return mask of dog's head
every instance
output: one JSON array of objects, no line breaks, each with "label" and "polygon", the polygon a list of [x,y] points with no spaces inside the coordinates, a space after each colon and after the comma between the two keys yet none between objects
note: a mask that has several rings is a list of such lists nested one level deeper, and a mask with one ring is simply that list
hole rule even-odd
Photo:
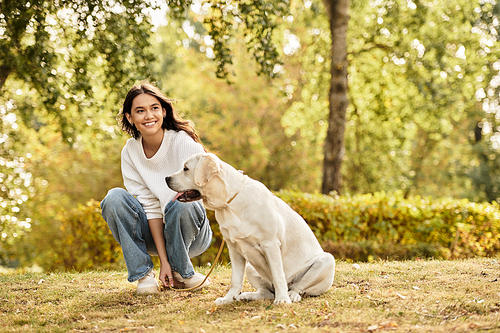
[{"label": "dog's head", "polygon": [[183,202],[189,202],[203,199],[206,205],[215,208],[225,205],[227,195],[226,184],[221,176],[222,171],[221,166],[221,161],[216,155],[208,153],[200,153],[192,156],[185,162],[183,168],[177,172],[165,178],[167,184],[169,188],[178,193],[174,199]]}]

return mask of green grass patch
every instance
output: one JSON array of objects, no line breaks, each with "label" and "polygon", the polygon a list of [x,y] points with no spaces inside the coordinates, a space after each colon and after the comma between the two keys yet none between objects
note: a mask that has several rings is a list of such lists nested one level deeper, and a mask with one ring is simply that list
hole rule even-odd
[{"label": "green grass patch", "polygon": [[[238,302],[217,308],[215,299],[224,295],[230,286],[230,266],[217,266],[211,276],[212,284],[206,289],[196,292],[176,292],[168,290],[155,295],[136,295],[134,284],[126,282],[126,271],[89,271],[81,273],[36,273],[0,275],[0,324],[2,331],[17,332],[218,332],[269,332],[286,331],[307,332],[312,330],[330,332],[373,332],[377,331],[434,332],[500,332],[500,266],[497,260],[489,258],[449,261],[427,260],[403,261],[376,261],[354,265],[345,261],[337,262],[335,283],[327,293],[318,297],[306,297],[298,304],[275,306],[272,301]],[[203,273],[208,272],[208,266],[196,269]],[[246,282],[244,290],[253,290]]]}]

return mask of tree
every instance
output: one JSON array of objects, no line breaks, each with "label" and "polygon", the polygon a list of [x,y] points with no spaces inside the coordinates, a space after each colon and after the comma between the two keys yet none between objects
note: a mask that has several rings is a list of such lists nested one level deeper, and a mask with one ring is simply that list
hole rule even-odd
[{"label": "tree", "polygon": [[[98,106],[94,99],[96,92],[92,89],[99,82],[104,82],[104,88],[114,91],[130,85],[137,77],[147,77],[152,56],[148,51],[151,26],[145,13],[148,5],[139,0],[121,1],[95,1],[91,0],[73,1],[25,0],[21,1],[0,1],[0,91],[6,92],[17,81],[26,83],[26,91],[34,90],[40,97],[43,104],[22,110],[21,118],[30,126],[39,126],[46,119],[40,119],[45,113],[56,119],[65,138],[70,141],[79,123],[73,120],[80,118],[84,110],[93,109]],[[5,86],[9,79],[13,84]]]},{"label": "tree", "polygon": [[[498,153],[499,145],[498,108],[499,70],[497,32],[499,22],[496,18],[495,7],[489,2],[382,1],[370,2],[352,0],[348,36],[349,85],[349,106],[347,110],[345,140],[346,151],[342,168],[345,193],[364,193],[402,190],[408,195],[423,195],[465,197],[475,201],[488,200],[500,189],[498,182]],[[289,30],[300,38],[301,48],[294,56],[300,64],[300,74],[294,77],[293,103],[284,114],[282,123],[290,133],[298,132],[304,140],[323,142],[326,131],[321,125],[328,115],[324,105],[330,76],[323,60],[330,57],[329,39],[323,31],[328,31],[324,24],[327,20],[313,2],[307,9],[299,9],[299,14],[292,12],[295,19]],[[474,131],[483,137],[482,141],[475,142]]]},{"label": "tree", "polygon": [[[346,158],[343,171],[346,176],[347,190],[353,193],[363,192],[403,190],[405,194],[444,195],[490,201],[497,186],[498,176],[494,151],[499,148],[494,136],[498,128],[494,120],[497,116],[498,76],[499,65],[497,56],[499,47],[496,30],[499,25],[492,2],[448,1],[381,1],[368,4],[363,1],[353,1],[351,10],[354,14],[349,32],[350,92],[349,120],[346,132]],[[473,133],[485,135],[483,141],[477,142]]]},{"label": "tree", "polygon": [[[55,137],[62,141],[78,155],[81,148],[100,150],[104,146],[102,141],[114,137],[113,128],[119,103],[129,87],[136,80],[150,76],[153,58],[149,50],[149,38],[152,26],[145,11],[152,6],[140,1],[97,1],[89,0],[75,1],[23,0],[17,1],[0,1],[0,138],[1,142],[0,155],[0,264],[11,264],[13,258],[19,259],[19,239],[39,221],[34,220],[39,216],[31,214],[26,201],[47,185],[47,180],[37,178],[36,167],[45,165],[48,160],[40,160],[35,150]],[[61,163],[54,179],[55,184],[61,176]],[[68,159],[67,164],[75,163],[75,159]],[[17,250],[17,255],[13,257],[12,250]],[[46,157],[53,157],[49,152]]]},{"label": "tree", "polygon": [[[239,39],[232,47],[233,62],[232,69],[236,73],[230,85],[215,76],[215,63],[205,55],[204,35],[194,36],[191,40],[181,27],[189,32],[196,23],[195,18],[185,22],[170,21],[167,26],[159,28],[155,40],[161,42],[156,47],[161,66],[159,81],[163,90],[171,97],[177,99],[176,109],[186,117],[194,122],[207,149],[220,155],[229,163],[242,170],[251,177],[258,179],[274,190],[289,188],[313,191],[318,188],[316,173],[311,173],[307,166],[311,159],[307,156],[309,149],[300,148],[296,135],[286,136],[280,123],[281,118],[288,105],[280,91],[281,87],[278,83],[284,78],[276,78],[270,86],[266,77],[254,75],[259,65],[252,61],[243,39]],[[242,152],[251,152],[242,158]]]},{"label": "tree", "polygon": [[349,18],[349,0],[323,0],[329,19],[332,44],[331,45],[331,63],[330,68],[331,74],[331,78],[329,100],[329,107],[328,128],[324,146],[324,163],[323,172],[322,193],[327,194],[333,191],[340,193],[342,185],[341,180],[341,168],[344,151],[344,135],[346,119],[346,112],[348,105],[347,90],[348,92],[347,73],[348,66],[347,57],[347,34]]},{"label": "tree", "polygon": [[[229,67],[232,63],[231,37],[235,36],[235,28],[241,27],[244,32],[247,47],[259,66],[258,73],[267,75],[272,78],[279,74],[282,61],[277,50],[274,33],[278,24],[287,17],[292,4],[287,0],[266,1],[262,0],[247,2],[241,1],[229,2],[214,0],[201,4],[201,11],[205,17],[204,23],[213,43],[214,58],[217,63],[217,76],[227,79],[230,72]],[[348,104],[347,95],[347,50],[346,37],[347,33],[349,0],[323,0],[329,17],[332,39],[331,58],[330,114],[328,123],[329,129],[325,140],[324,157],[324,173],[322,189],[323,193],[334,191],[340,192],[341,187],[340,174],[342,160],[346,109]],[[193,4],[191,0],[166,1],[174,17],[181,19],[185,19],[187,10]]]},{"label": "tree", "polygon": [[500,75],[500,63],[498,56],[500,45],[500,36],[498,32],[500,24],[500,1],[482,1],[474,10],[479,16],[476,20],[471,31],[481,41],[478,53],[482,59],[481,73],[476,77],[480,84],[476,89],[475,97],[482,112],[476,117],[471,125],[474,135],[470,135],[470,142],[477,157],[478,164],[468,173],[477,189],[485,194],[486,200],[500,202]]},{"label": "tree", "polygon": [[33,175],[26,167],[32,155],[28,154],[20,154],[19,150],[17,146],[27,145],[34,138],[21,123],[20,127],[16,121],[15,113],[12,112],[14,107],[13,103],[9,103],[5,106],[0,104],[0,201],[0,266],[16,266],[19,262],[19,256],[13,254],[15,252],[19,253],[19,248],[17,242],[24,237],[31,226],[31,219],[27,213],[22,209],[28,199],[35,191]]}]

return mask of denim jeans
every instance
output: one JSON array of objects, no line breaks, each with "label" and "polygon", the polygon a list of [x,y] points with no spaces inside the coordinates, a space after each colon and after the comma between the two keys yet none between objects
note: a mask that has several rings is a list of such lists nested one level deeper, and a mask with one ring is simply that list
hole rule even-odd
[{"label": "denim jeans", "polygon": [[[121,188],[115,188],[110,190],[106,196],[101,202],[102,215],[117,242],[121,245],[128,272],[128,281],[133,282],[145,276],[154,266],[150,255],[157,255],[157,250],[149,226],[145,211],[139,201],[127,191]],[[185,203],[174,201],[168,203],[165,208],[164,223],[164,235],[168,259],[173,271],[177,271],[183,278],[189,278],[195,273],[190,259],[203,253],[210,245],[212,237],[212,231],[203,206],[200,201]]]}]

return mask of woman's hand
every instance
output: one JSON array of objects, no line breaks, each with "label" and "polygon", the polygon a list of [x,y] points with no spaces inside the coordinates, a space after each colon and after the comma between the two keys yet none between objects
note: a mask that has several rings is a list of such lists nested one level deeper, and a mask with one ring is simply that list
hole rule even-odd
[{"label": "woman's hand", "polygon": [[161,263],[161,266],[159,275],[159,279],[162,283],[164,287],[174,287],[174,281],[170,264],[169,265],[168,261],[165,263]]},{"label": "woman's hand", "polygon": [[171,267],[169,263],[166,251],[164,235],[163,233],[164,229],[163,219],[149,219],[149,224],[150,230],[153,237],[161,265],[160,269],[159,278],[164,287],[184,288],[184,283],[174,280]]},{"label": "woman's hand", "polygon": [[172,276],[172,270],[170,265],[168,259],[166,251],[164,235],[164,225],[162,219],[158,218],[159,219],[152,219],[148,220],[151,233],[153,237],[161,265],[160,270],[159,279],[165,288],[169,286],[174,287],[174,280]]}]

